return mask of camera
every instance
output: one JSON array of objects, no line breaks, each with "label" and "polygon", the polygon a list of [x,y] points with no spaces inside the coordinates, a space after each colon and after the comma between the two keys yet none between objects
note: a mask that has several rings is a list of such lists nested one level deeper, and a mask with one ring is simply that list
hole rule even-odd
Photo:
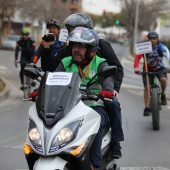
[{"label": "camera", "polygon": [[47,34],[43,36],[42,39],[46,42],[50,42],[55,41],[55,35],[53,34]]}]

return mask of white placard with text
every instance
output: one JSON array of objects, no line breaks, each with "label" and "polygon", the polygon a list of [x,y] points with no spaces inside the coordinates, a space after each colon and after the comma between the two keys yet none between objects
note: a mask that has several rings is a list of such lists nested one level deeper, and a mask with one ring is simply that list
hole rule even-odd
[{"label": "white placard with text", "polygon": [[72,73],[62,72],[50,72],[48,75],[46,82],[47,85],[58,85],[65,86],[69,84],[70,84],[72,76]]},{"label": "white placard with text", "polygon": [[68,37],[68,30],[66,29],[61,29],[60,32],[59,37],[59,41],[66,42]]},{"label": "white placard with text", "polygon": [[137,54],[143,54],[152,52],[152,46],[150,41],[142,43],[139,43],[135,45],[136,53]]}]

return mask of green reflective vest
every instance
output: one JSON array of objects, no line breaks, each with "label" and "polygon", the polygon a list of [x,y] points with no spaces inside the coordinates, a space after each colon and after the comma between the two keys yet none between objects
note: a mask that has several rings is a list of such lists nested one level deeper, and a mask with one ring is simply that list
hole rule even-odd
[{"label": "green reflective vest", "polygon": [[[86,88],[86,85],[94,75],[98,72],[98,68],[101,62],[106,61],[106,59],[99,57],[96,55],[95,55],[92,60],[89,64],[89,65],[85,67],[82,71],[82,76],[81,81],[82,81],[80,89]],[[72,56],[70,56],[63,59],[62,58],[62,62],[67,73],[68,72],[75,72],[79,73],[79,71],[78,66],[74,63],[70,66],[69,66],[72,61]],[[100,84],[101,83],[97,82],[93,85],[92,84],[90,91],[93,92],[97,93],[102,89]],[[85,101],[84,103],[87,105],[93,107],[91,106],[103,105],[103,102],[99,101],[98,102],[92,101]],[[98,79],[98,76],[93,80],[94,81]]]}]

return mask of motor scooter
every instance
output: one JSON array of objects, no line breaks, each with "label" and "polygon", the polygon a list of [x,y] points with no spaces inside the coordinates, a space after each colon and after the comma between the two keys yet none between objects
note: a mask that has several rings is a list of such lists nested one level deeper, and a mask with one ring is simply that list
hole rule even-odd
[{"label": "motor scooter", "polygon": [[[28,126],[27,137],[24,145],[29,147],[30,151],[39,155],[39,156],[34,165],[34,170],[91,170],[89,159],[89,150],[95,136],[100,126],[100,116],[96,111],[84,104],[85,99],[99,101],[99,96],[90,92],[90,87],[94,84],[94,80],[96,76],[103,78],[113,75],[116,72],[117,66],[106,66],[101,73],[96,73],[87,84],[86,88],[81,89],[81,81],[78,73],[56,72],[47,72],[42,76],[38,67],[26,67],[24,71],[25,75],[40,82],[39,90],[37,98],[34,104],[29,108],[28,115]],[[109,125],[103,129],[103,137],[101,151],[102,149],[102,166],[97,170],[116,170],[117,166],[116,160],[112,159],[109,159],[109,155],[111,142],[111,130]],[[32,100],[30,98],[23,100]]]}]

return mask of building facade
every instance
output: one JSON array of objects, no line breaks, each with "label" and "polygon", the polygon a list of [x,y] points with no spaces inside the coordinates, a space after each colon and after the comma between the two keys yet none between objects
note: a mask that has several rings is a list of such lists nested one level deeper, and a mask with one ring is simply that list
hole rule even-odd
[{"label": "building facade", "polygon": [[[41,21],[41,22],[35,19],[33,20],[35,21],[31,21],[28,19],[23,17],[18,10],[16,11],[15,11],[13,16],[9,18],[4,18],[2,26],[3,26],[2,38],[9,34],[14,34],[19,35],[21,34],[21,30],[24,26],[28,27],[31,31],[31,36],[33,36],[36,41],[40,41],[41,38],[43,33],[43,25],[45,25],[46,21]],[[65,11],[68,11],[64,14],[61,14],[62,17],[56,18],[63,22],[63,18],[65,18],[71,14],[76,13],[82,12],[82,0],[55,0],[56,7],[58,7],[61,11],[61,8],[65,9]]]}]

